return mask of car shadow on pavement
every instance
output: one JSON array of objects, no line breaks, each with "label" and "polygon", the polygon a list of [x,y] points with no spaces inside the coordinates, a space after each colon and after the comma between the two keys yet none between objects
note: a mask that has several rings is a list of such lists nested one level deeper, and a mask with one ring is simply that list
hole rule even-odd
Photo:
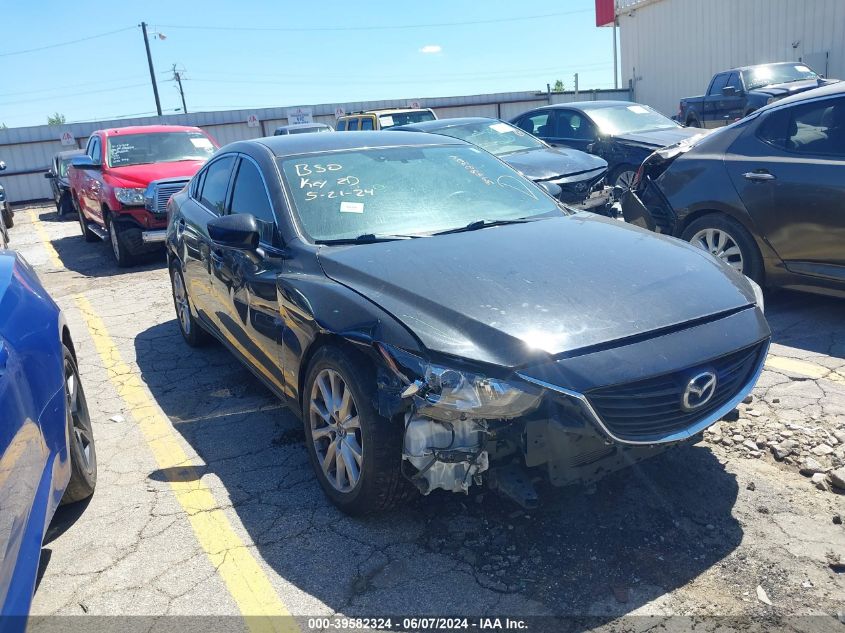
[{"label": "car shadow on pavement", "polygon": [[773,331],[773,343],[806,351],[813,355],[829,355],[845,359],[845,299],[784,290],[773,293],[769,293],[766,298],[766,317]]},{"label": "car shadow on pavement", "polygon": [[219,344],[195,351],[183,344],[175,320],[149,328],[135,338],[136,362],[151,393],[181,435],[200,456],[205,465],[192,469],[159,470],[148,475],[152,480],[169,481],[189,476],[199,478],[232,506],[260,557],[283,579],[314,598],[298,603],[297,612],[320,614],[320,601],[336,612],[363,617],[379,615],[543,615],[596,618],[605,622],[649,604],[646,611],[659,614],[669,592],[685,585],[735,551],[744,533],[732,514],[739,484],[706,447],[682,447],[613,475],[592,488],[541,488],[542,506],[528,513],[490,491],[475,490],[468,496],[436,492],[382,516],[352,519],[335,510],[325,499],[308,463],[300,422]]},{"label": "car shadow on pavement", "polygon": [[138,265],[130,268],[119,268],[116,263],[111,253],[111,247],[108,242],[100,241],[87,243],[81,234],[72,236],[55,239],[51,241],[63,265],[67,269],[88,277],[107,277],[129,273],[163,268],[166,264],[166,260],[164,250],[144,256]]}]

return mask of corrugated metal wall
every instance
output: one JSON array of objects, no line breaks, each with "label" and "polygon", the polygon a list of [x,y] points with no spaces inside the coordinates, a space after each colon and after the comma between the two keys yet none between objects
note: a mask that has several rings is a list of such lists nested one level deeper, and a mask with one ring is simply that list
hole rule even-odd
[{"label": "corrugated metal wall", "polygon": [[845,0],[617,0],[623,86],[632,80],[634,99],[652,106],[669,115],[676,114],[679,98],[704,94],[713,73],[738,66],[777,61],[802,61],[826,76],[845,79]]},{"label": "corrugated metal wall", "polygon": [[[200,126],[216,138],[221,145],[235,141],[272,134],[276,127],[287,123],[287,107],[211,112],[70,124],[63,126],[40,126],[0,130],[0,158],[7,163],[7,172],[0,172],[0,179],[11,202],[45,199],[51,197],[49,183],[43,176],[56,152],[73,148],[60,145],[60,137],[67,130],[75,137],[78,146],[84,147],[90,133],[97,129],[159,123]],[[431,98],[418,100],[423,106],[433,108],[440,119],[467,116],[484,116],[508,119],[528,109],[549,103],[549,98],[545,93],[527,92]],[[334,125],[336,107],[341,106],[348,112],[378,108],[405,107],[410,100],[393,100],[305,106],[312,109],[315,121]],[[628,99],[627,90],[580,92],[577,99]],[[551,94],[551,102],[571,101],[575,99],[574,93]],[[245,120],[253,113],[261,120],[261,127],[248,127]]]}]

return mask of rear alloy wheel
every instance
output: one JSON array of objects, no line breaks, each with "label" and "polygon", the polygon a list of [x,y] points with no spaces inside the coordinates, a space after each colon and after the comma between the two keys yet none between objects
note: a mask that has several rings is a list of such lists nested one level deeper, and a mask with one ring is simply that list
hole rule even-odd
[{"label": "rear alloy wheel", "polygon": [[174,305],[181,334],[190,347],[199,347],[208,342],[209,335],[196,320],[193,316],[188,295],[183,276],[176,262],[170,266],[170,272]]},{"label": "rear alloy wheel", "polygon": [[112,219],[108,223],[109,238],[111,245],[113,254],[118,267],[129,267],[135,263],[135,258],[128,250],[122,235],[122,229],[119,223]]},{"label": "rear alloy wheel", "polygon": [[613,186],[622,188],[624,192],[628,190],[633,186],[636,174],[636,169],[630,165],[623,165],[615,169],[613,177]]},{"label": "rear alloy wheel", "polygon": [[93,431],[86,400],[76,364],[70,351],[63,345],[66,412],[71,477],[62,499],[62,503],[76,502],[91,496],[95,489],[97,477],[97,461]]},{"label": "rear alloy wheel", "polygon": [[692,222],[683,233],[682,238],[697,247],[708,252],[736,270],[760,283],[762,276],[762,264],[760,255],[752,237],[743,226],[736,221],[720,214],[709,214]]},{"label": "rear alloy wheel", "polygon": [[405,500],[413,489],[401,475],[401,458],[403,427],[401,420],[390,420],[379,415],[373,405],[374,372],[368,364],[339,347],[327,346],[317,351],[309,366],[302,397],[304,430],[309,457],[319,482],[325,493],[338,508],[351,515],[360,515],[386,510]]}]

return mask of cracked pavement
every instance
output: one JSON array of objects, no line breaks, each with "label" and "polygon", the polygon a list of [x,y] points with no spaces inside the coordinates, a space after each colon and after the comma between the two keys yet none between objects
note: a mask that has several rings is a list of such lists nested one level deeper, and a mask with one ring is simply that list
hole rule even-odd
[{"label": "cracked pavement", "polygon": [[[845,617],[845,527],[834,518],[845,514],[844,496],[832,488],[820,489],[798,471],[816,443],[831,443],[832,452],[820,457],[828,470],[845,459],[845,442],[835,435],[845,431],[845,333],[842,301],[783,292],[769,298],[767,314],[776,335],[769,362],[750,403],[742,406],[738,421],[720,423],[700,444],[676,450],[614,475],[591,488],[541,489],[542,507],[528,514],[487,490],[461,496],[438,492],[384,516],[355,520],[339,513],[325,499],[308,464],[300,423],[220,344],[194,351],[180,339],[163,256],[131,270],[117,269],[106,243],[85,244],[75,221],[58,221],[51,206],[17,211],[11,246],[22,252],[66,314],[76,344],[96,437],[99,472],[98,487],[90,502],[61,508],[45,538],[31,629],[51,631],[52,615],[154,616],[141,630],[169,630],[162,615],[241,615],[239,604],[218,569],[233,552],[204,549],[171,482],[200,483],[212,493],[216,508],[196,510],[222,512],[286,609],[295,616],[420,616],[425,615],[590,617],[591,625],[614,630],[645,630],[671,616],[737,616],[746,624],[788,623],[790,630],[821,630]],[[182,468],[161,469],[114,378],[104,366],[76,300],[83,295],[104,326],[125,363],[172,426],[179,445],[191,461]],[[816,429],[781,460],[773,449],[800,432],[796,427]],[[29,215],[37,217],[62,262],[57,268]],[[227,618],[224,630],[251,629],[248,621]],[[651,615],[658,620],[618,619],[627,615]],[[801,620],[798,616],[824,615],[828,618]]]}]

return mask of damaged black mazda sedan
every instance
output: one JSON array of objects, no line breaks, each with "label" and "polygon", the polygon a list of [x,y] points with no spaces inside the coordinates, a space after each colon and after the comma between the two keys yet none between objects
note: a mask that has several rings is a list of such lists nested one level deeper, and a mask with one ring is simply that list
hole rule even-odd
[{"label": "damaged black mazda sedan", "polygon": [[555,486],[591,480],[680,444],[697,440],[704,429],[728,413],[749,393],[762,367],[770,339],[759,288],[726,264],[687,244],[593,214],[570,212],[541,188],[487,152],[457,139],[409,132],[368,132],[264,138],[224,146],[170,202],[167,250],[178,324],[187,343],[198,346],[211,335],[222,342],[303,419],[308,454],[323,490],[338,507],[352,515],[384,510],[415,490],[466,492],[472,485],[490,485],[527,507],[538,502],[530,480],[543,471]]}]

